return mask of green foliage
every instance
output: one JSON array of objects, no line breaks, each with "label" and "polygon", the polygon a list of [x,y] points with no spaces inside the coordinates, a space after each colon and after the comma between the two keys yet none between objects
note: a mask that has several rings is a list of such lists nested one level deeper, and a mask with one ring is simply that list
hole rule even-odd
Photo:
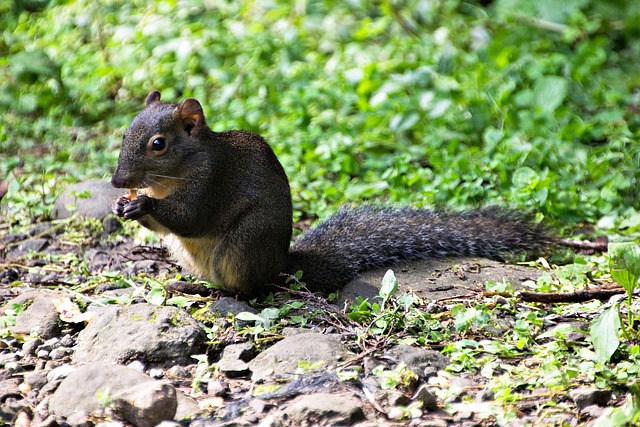
[{"label": "green foliage", "polygon": [[418,376],[413,372],[403,363],[399,363],[395,369],[386,369],[381,364],[373,368],[372,372],[375,377],[379,378],[381,388],[386,390],[390,389],[407,388],[413,383],[418,382]]},{"label": "green foliage", "polygon": [[5,311],[3,316],[0,316],[0,338],[11,336],[10,327],[15,326],[15,322],[18,315],[24,311],[24,307],[19,304],[13,304],[10,306],[6,307]]},{"label": "green foliage", "polygon": [[619,305],[616,303],[604,311],[592,321],[590,332],[595,351],[600,361],[607,363],[618,348],[620,342],[618,337],[620,325]]},{"label": "green foliage", "polygon": [[[639,89],[640,83],[640,10],[633,0],[578,0],[564,1],[495,0],[486,8],[475,2],[410,0],[373,2],[362,0],[343,2],[312,0],[297,2],[153,0],[65,1],[46,0],[0,1],[0,185],[9,184],[0,209],[11,230],[49,217],[54,200],[67,183],[95,177],[108,179],[116,163],[121,137],[150,90],[159,89],[168,102],[196,96],[204,106],[208,123],[214,130],[247,129],[266,136],[290,176],[296,220],[324,216],[342,204],[372,199],[386,203],[467,208],[484,204],[500,204],[535,212],[547,222],[568,229],[591,225],[615,239],[634,240],[640,233],[640,145]],[[565,390],[579,383],[630,390],[639,377],[640,347],[619,334],[633,335],[637,328],[632,294],[639,278],[637,249],[612,246],[610,257],[576,255],[569,265],[553,269],[528,285],[541,292],[568,292],[612,277],[627,290],[626,305],[618,303],[603,309],[599,302],[531,307],[508,297],[499,302],[486,298],[473,304],[456,302],[433,314],[415,294],[398,295],[396,278],[387,274],[378,299],[357,301],[347,312],[359,343],[399,342],[423,345],[443,343],[451,361],[448,371],[479,373],[493,390],[498,401],[510,406],[531,389]],[[162,281],[107,272],[80,279],[70,275],[70,284],[78,294],[106,282],[136,289],[119,303],[141,297],[154,304],[172,304],[202,312],[208,309],[190,297],[167,297]],[[236,318],[254,323],[239,332],[257,340],[271,339],[284,324],[306,325],[315,319],[304,303],[290,303]],[[544,329],[556,319],[597,315],[591,327],[591,342],[573,342],[566,338],[577,330],[565,325]],[[637,422],[638,402],[630,397],[625,407],[611,415],[615,425]],[[58,261],[84,275],[86,268],[76,256],[31,254],[31,258]],[[94,228],[71,225],[62,238],[79,243]],[[0,336],[7,336],[20,307],[11,307],[0,320]],[[211,367],[205,355],[199,357],[197,384],[211,378]],[[392,387],[404,384],[403,373],[376,372]],[[222,326],[214,325],[207,331],[212,342],[219,342]],[[512,293],[506,283],[492,283],[491,291]],[[626,322],[619,314],[623,307],[628,311]]]},{"label": "green foliage", "polygon": [[593,427],[623,427],[637,425],[640,421],[640,403],[637,394],[628,393],[624,405],[618,408],[608,408],[606,413],[595,422],[593,423]]},{"label": "green foliage", "polygon": [[[636,324],[636,309],[633,305],[633,293],[640,281],[640,248],[636,243],[628,242],[624,243],[609,243],[609,264],[611,276],[627,293],[627,323],[621,332],[627,337],[636,336],[640,334]],[[622,317],[620,313],[620,303],[616,301],[593,320],[591,327],[591,338],[599,358],[603,362],[608,362],[618,348],[620,343],[618,336],[620,330]]]},{"label": "green foliage", "polygon": [[629,242],[624,243],[611,243],[608,250],[610,259],[610,272],[613,279],[621,286],[625,289],[629,298],[632,298],[634,290],[639,283],[640,279],[640,248],[637,243]]},{"label": "green foliage", "polygon": [[440,322],[422,310],[416,297],[410,293],[405,293],[396,297],[398,286],[397,280],[392,270],[388,270],[383,279],[379,294],[376,298],[381,302],[374,302],[358,297],[350,306],[347,314],[348,318],[361,325],[362,329],[358,331],[359,339],[363,340],[367,338],[369,334],[395,342],[410,344],[414,342],[425,343],[440,342],[444,337]]},{"label": "green foliage", "polygon": [[266,135],[291,177],[296,217],[322,216],[344,202],[373,199],[421,205],[447,205],[458,207],[497,203],[537,211],[555,223],[599,222],[603,227],[637,232],[640,228],[640,206],[636,196],[640,173],[637,103],[638,67],[637,11],[631,0],[619,0],[613,8],[604,0],[582,0],[562,3],[502,0],[485,9],[476,4],[453,1],[434,4],[420,0],[393,2],[338,2],[314,0],[299,3],[246,1],[238,2],[112,0],[108,2],[70,1],[1,2],[0,103],[7,113],[0,118],[0,177],[12,183],[6,201],[10,214],[22,223],[49,216],[52,200],[65,182],[92,177],[108,177],[113,169],[123,131],[152,89],[160,89],[167,101],[193,95],[203,103],[209,124],[216,130],[243,128]]}]

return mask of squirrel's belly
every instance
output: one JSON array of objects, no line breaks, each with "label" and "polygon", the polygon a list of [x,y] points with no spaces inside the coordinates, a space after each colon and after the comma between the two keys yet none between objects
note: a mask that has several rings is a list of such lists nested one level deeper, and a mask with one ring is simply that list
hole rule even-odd
[{"label": "squirrel's belly", "polygon": [[237,257],[224,248],[221,243],[221,239],[201,238],[183,238],[171,233],[163,237],[163,240],[172,255],[178,262],[178,263],[190,273],[198,277],[223,286],[227,289],[232,290],[239,290],[242,286],[238,281],[240,264]]}]

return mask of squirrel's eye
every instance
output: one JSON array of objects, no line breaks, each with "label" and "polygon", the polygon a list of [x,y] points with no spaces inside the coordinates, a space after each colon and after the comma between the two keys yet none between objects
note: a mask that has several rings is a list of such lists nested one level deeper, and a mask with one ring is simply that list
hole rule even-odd
[{"label": "squirrel's eye", "polygon": [[155,151],[163,151],[166,146],[166,144],[164,138],[159,137],[154,139],[151,145],[152,150]]}]

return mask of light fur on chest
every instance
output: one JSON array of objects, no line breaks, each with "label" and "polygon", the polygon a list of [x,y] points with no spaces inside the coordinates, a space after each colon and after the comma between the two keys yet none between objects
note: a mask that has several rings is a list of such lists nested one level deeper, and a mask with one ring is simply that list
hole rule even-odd
[{"label": "light fur on chest", "polygon": [[174,258],[178,261],[180,265],[193,275],[223,286],[229,290],[240,290],[241,284],[239,281],[239,259],[231,250],[225,249],[221,242],[221,239],[201,238],[183,238],[171,233],[164,236],[163,240]]}]

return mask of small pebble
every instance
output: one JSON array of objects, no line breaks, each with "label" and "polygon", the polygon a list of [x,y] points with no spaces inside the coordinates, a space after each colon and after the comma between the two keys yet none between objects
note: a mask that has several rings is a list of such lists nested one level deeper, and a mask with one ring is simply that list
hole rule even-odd
[{"label": "small pebble", "polygon": [[38,338],[32,340],[24,342],[22,349],[22,353],[24,357],[30,356],[34,356],[36,353],[36,349],[43,344],[42,340]]},{"label": "small pebble", "polygon": [[137,360],[135,360],[127,365],[127,366],[140,372],[144,372],[145,370],[145,366],[141,361]]},{"label": "small pebble", "polygon": [[44,359],[48,358],[50,353],[46,350],[44,349],[40,349],[39,351],[38,349],[36,356],[39,358]]},{"label": "small pebble", "polygon": [[401,420],[404,416],[405,415],[403,410],[398,407],[392,407],[387,414],[388,418],[394,420]]},{"label": "small pebble", "polygon": [[54,349],[49,353],[49,357],[54,360],[62,359],[64,357],[68,354],[68,349],[64,348],[65,347],[61,347],[59,348]]},{"label": "small pebble", "polygon": [[66,347],[73,347],[74,343],[75,345],[73,337],[69,334],[67,334],[60,339],[60,345]]},{"label": "small pebble", "polygon": [[164,372],[162,369],[156,368],[152,368],[154,369],[150,369],[148,373],[150,377],[155,379],[159,379],[164,377]]}]

